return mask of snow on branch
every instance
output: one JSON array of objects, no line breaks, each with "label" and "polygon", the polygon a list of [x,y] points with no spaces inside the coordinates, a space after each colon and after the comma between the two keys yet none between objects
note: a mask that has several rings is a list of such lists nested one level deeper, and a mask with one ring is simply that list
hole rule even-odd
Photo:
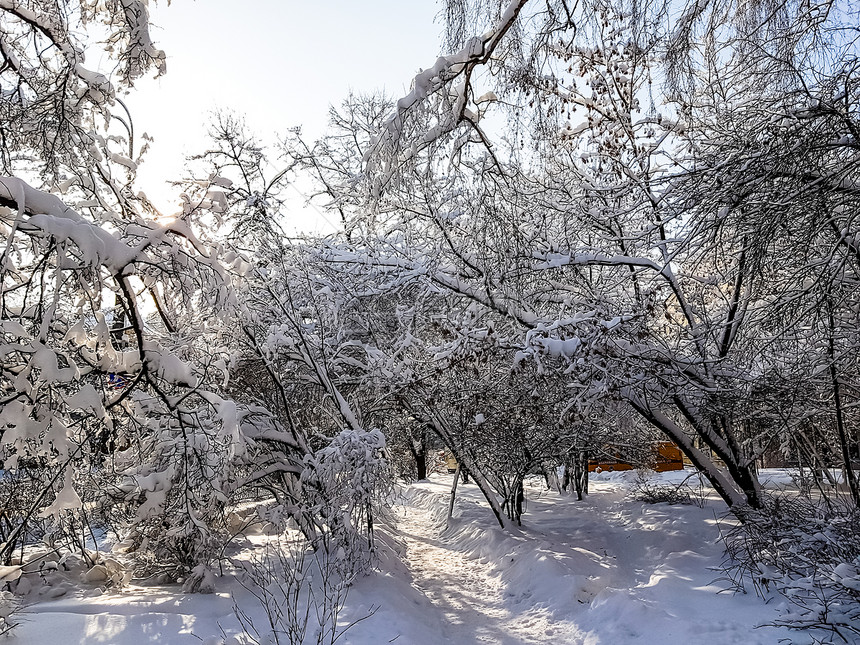
[{"label": "snow on branch", "polygon": [[166,57],[164,52],[156,47],[151,39],[149,28],[149,14],[146,2],[141,0],[121,0],[121,5],[125,22],[124,29],[120,29],[111,38],[115,40],[120,38],[119,34],[128,34],[128,43],[122,56],[126,63],[125,77],[130,82],[139,77],[151,66],[155,66],[159,76],[166,72]]},{"label": "snow on branch", "polygon": [[[399,168],[428,146],[449,134],[470,115],[467,105],[469,99],[470,79],[473,71],[477,66],[486,64],[508,31],[514,24],[528,0],[512,0],[503,12],[495,27],[483,35],[472,37],[458,53],[438,58],[434,66],[415,75],[412,91],[397,102],[395,112],[387,119],[364,155],[364,160],[372,174],[377,176],[374,193],[391,180]],[[420,119],[423,108],[432,97],[440,95],[443,89],[453,84],[459,77],[462,81],[450,90],[450,109],[440,113],[435,125],[429,126],[417,123],[412,126],[416,131],[407,133],[409,121]]]}]

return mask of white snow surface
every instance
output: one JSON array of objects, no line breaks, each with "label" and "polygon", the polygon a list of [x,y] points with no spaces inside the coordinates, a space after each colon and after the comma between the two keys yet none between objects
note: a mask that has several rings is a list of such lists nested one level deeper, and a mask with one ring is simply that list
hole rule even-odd
[{"label": "white snow surface", "polygon": [[[546,490],[536,477],[527,486],[527,507],[521,528],[500,530],[474,484],[460,484],[453,519],[445,526],[452,476],[439,475],[404,488],[395,511],[398,525],[382,534],[378,571],[355,581],[340,619],[347,623],[379,610],[347,631],[337,642],[344,645],[424,645],[481,643],[507,645],[554,643],[584,645],[614,644],[767,644],[812,642],[804,634],[767,626],[786,610],[777,597],[768,604],[751,594],[731,594],[719,580],[723,549],[718,539],[723,508],[715,497],[709,497],[704,508],[690,505],[644,504],[627,495],[636,472],[595,474],[586,500]],[[184,594],[180,585],[128,585],[117,591],[101,589],[97,583],[85,583],[60,569],[30,577],[32,590],[7,645],[108,644],[223,645],[222,628],[229,644],[250,642],[237,636],[240,627],[232,611],[231,593],[245,609],[263,619],[232,573],[216,578],[214,594]],[[679,481],[690,472],[652,476],[665,481]],[[244,543],[245,555],[264,539],[253,535]],[[783,484],[786,477],[776,472],[773,481]]]}]

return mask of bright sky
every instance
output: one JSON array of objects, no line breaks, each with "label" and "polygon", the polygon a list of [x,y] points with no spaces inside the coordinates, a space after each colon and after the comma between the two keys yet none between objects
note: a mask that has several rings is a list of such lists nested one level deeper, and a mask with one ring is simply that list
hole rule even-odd
[{"label": "bright sky", "polygon": [[[244,115],[250,128],[265,140],[273,140],[276,133],[301,124],[306,137],[315,139],[326,127],[329,104],[338,104],[351,91],[364,94],[381,88],[395,98],[407,93],[412,79],[419,70],[433,65],[439,53],[443,25],[435,20],[439,7],[436,0],[315,0],[244,0],[174,0],[170,6],[163,0],[150,6],[153,39],[168,54],[168,73],[158,80],[139,80],[136,91],[128,100],[138,135],[144,131],[156,138],[139,173],[139,184],[165,212],[173,212],[165,182],[182,176],[185,155],[204,150],[208,116],[215,108],[227,108]],[[297,229],[313,232],[330,230],[322,218],[303,208],[292,223]]]}]

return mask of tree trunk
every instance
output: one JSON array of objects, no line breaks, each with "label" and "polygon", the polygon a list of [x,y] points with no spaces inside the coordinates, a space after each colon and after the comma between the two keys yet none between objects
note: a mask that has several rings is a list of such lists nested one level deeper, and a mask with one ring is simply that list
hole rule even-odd
[{"label": "tree trunk", "polygon": [[671,419],[659,411],[650,408],[638,399],[635,394],[630,394],[626,398],[630,405],[646,420],[660,430],[676,443],[697,469],[706,477],[713,488],[733,511],[751,504],[747,495],[736,481],[728,478],[717,466],[710,457],[696,447],[687,433]]},{"label": "tree trunk", "polygon": [[[583,472],[582,474],[583,466],[582,461],[579,454],[575,458],[573,464],[573,475],[572,477],[573,483],[577,497],[577,501],[583,501]],[[585,469],[587,473],[587,464]]]},{"label": "tree trunk", "polygon": [[559,479],[557,469],[554,465],[546,463],[542,463],[541,468],[543,472],[547,488],[553,491],[553,489],[560,493],[561,488]]},{"label": "tree trunk", "polygon": [[419,480],[423,480],[427,478],[427,457],[426,450],[422,449],[416,449],[414,445],[409,448],[415,462],[416,470],[416,478]]},{"label": "tree trunk", "polygon": [[842,455],[845,478],[855,507],[860,507],[860,492],[855,474],[851,462],[848,438],[844,422],[841,391],[835,359],[834,320],[832,308],[828,305],[828,312],[830,328],[828,340],[829,368],[834,398],[837,431]]},{"label": "tree trunk", "polygon": [[454,506],[456,493],[458,484],[461,465],[458,465],[453,478],[449,507],[446,522],[446,527],[450,525],[451,520]]},{"label": "tree trunk", "polygon": [[515,506],[514,504],[515,515],[514,519],[519,527],[522,525],[521,518],[523,513],[524,499],[524,483],[522,478],[519,478],[515,489]]},{"label": "tree trunk", "polygon": [[589,492],[589,471],[588,466],[589,456],[587,451],[581,451],[579,454],[581,473],[580,487],[586,496]]},{"label": "tree trunk", "polygon": [[423,480],[427,478],[427,464],[426,455],[425,451],[420,453],[416,454],[416,470],[418,480]]},{"label": "tree trunk", "polygon": [[[746,503],[753,508],[762,508],[761,489],[757,476],[753,470],[754,460],[744,464],[742,452],[736,441],[728,421],[724,418],[718,419],[722,424],[722,433],[716,421],[712,422],[700,415],[678,396],[673,396],[673,402],[676,408],[684,417],[694,430],[696,436],[700,438],[717,457],[722,460],[733,482],[743,493],[746,498]],[[704,457],[704,463],[709,464],[709,468],[720,471],[715,462],[707,455],[700,451],[700,460]],[[687,443],[691,443],[683,430],[669,420],[670,424],[682,434]],[[666,416],[653,410],[652,413],[668,420]],[[683,446],[677,440],[673,439],[683,451]],[[689,458],[696,464],[692,457],[688,454]]]}]

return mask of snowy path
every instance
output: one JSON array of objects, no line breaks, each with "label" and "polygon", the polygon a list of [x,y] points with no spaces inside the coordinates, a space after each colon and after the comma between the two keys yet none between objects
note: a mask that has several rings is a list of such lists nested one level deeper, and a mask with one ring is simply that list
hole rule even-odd
[{"label": "snowy path", "polygon": [[543,490],[540,485],[530,486],[523,529],[500,530],[494,523],[476,488],[460,487],[452,527],[444,528],[450,476],[410,486],[408,500],[401,506],[396,535],[405,548],[403,560],[411,575],[412,585],[429,601],[427,621],[437,631],[421,643],[517,645],[555,644],[568,645],[653,644],[657,637],[662,645],[736,645],[775,645],[791,635],[785,630],[758,626],[777,618],[777,603],[769,607],[754,596],[717,593],[725,587],[715,584],[722,555],[713,509],[688,506],[647,505],[628,499],[626,481],[594,481],[594,494],[581,502]]},{"label": "snowy path", "polygon": [[489,643],[501,645],[530,645],[557,641],[559,630],[569,632],[569,625],[554,625],[550,616],[538,607],[530,607],[518,612],[516,605],[529,599],[514,597],[506,591],[498,576],[493,575],[493,566],[470,557],[456,549],[452,543],[441,537],[433,537],[440,533],[440,526],[431,511],[410,505],[401,507],[403,514],[398,524],[398,533],[406,548],[404,560],[412,575],[415,586],[426,595],[440,614],[441,630],[439,643]]}]

